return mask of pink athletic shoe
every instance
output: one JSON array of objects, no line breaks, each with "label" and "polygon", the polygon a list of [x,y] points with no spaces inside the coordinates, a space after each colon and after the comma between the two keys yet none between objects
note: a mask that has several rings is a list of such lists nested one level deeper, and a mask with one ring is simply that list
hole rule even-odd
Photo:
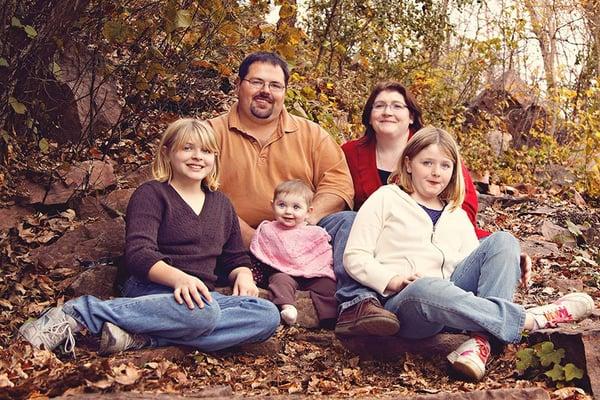
[{"label": "pink athletic shoe", "polygon": [[473,337],[465,342],[454,351],[448,354],[447,358],[455,370],[472,379],[479,380],[485,375],[485,367],[490,355],[490,346],[489,341],[485,337],[477,335],[473,335]]}]

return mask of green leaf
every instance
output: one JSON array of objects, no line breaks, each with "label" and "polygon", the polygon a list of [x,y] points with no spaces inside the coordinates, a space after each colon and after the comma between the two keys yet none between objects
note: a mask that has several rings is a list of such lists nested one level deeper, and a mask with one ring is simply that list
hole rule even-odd
[{"label": "green leaf", "polygon": [[555,382],[557,381],[561,381],[565,379],[564,368],[558,364],[555,364],[553,368],[553,369],[550,370],[545,372],[544,375],[548,376],[550,378]]},{"label": "green leaf", "polygon": [[20,114],[24,114],[27,110],[26,106],[22,103],[20,103],[17,99],[13,97],[9,97],[9,103],[15,112],[15,113]]},{"label": "green leaf", "polygon": [[33,26],[29,25],[25,25],[23,28],[28,37],[32,39],[36,37],[37,36],[37,32]]},{"label": "green leaf", "polygon": [[44,138],[42,138],[38,143],[38,145],[40,149],[43,153],[47,153],[49,149],[49,145],[48,141]]},{"label": "green leaf", "polygon": [[0,57],[0,67],[9,67],[9,65],[7,61],[4,57]]},{"label": "green leaf", "polygon": [[567,220],[566,223],[568,229],[573,235],[578,236],[582,236],[582,233],[578,226],[569,220]]},{"label": "green leaf", "polygon": [[565,354],[565,350],[561,348],[562,349],[554,349],[554,344],[549,341],[545,341],[534,346],[535,351],[540,360],[540,364],[545,367],[549,366],[553,363],[556,365],[560,364],[560,360],[561,361]]},{"label": "green leaf", "polygon": [[524,348],[516,353],[517,360],[516,365],[517,370],[522,373],[529,368],[534,368],[539,366],[539,361],[537,357],[533,348]]},{"label": "green leaf", "polygon": [[23,26],[19,18],[13,16],[11,19],[11,25],[14,27],[21,27]]},{"label": "green leaf", "polygon": [[564,367],[565,380],[570,381],[574,379],[582,379],[584,374],[583,370],[577,367],[572,363],[567,363]]}]

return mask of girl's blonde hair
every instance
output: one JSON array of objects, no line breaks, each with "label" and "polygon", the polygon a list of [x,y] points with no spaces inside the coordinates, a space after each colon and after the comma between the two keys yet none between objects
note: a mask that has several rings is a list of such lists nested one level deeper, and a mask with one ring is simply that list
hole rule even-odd
[{"label": "girl's blonde hair", "polygon": [[158,151],[152,165],[152,172],[155,179],[162,182],[172,180],[172,170],[168,155],[173,151],[181,149],[187,143],[198,143],[200,146],[209,150],[215,154],[215,162],[211,173],[202,181],[202,185],[212,192],[219,188],[220,164],[218,154],[218,148],[215,133],[208,123],[192,118],[185,118],[174,121],[170,124],[165,131],[160,141]]},{"label": "girl's blonde hair", "polygon": [[444,153],[453,163],[453,169],[451,178],[445,189],[440,193],[439,198],[449,203],[450,210],[454,210],[462,205],[465,195],[465,186],[460,155],[457,143],[449,133],[442,129],[429,126],[418,130],[408,142],[401,156],[396,170],[389,177],[388,182],[397,184],[408,193],[413,193],[415,190],[412,183],[411,174],[407,172],[406,163],[413,159],[424,149],[433,144],[437,144]]}]

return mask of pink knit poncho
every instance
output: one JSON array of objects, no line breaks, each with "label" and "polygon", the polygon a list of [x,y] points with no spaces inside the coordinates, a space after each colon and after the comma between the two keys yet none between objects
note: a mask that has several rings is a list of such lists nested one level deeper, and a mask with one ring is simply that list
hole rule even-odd
[{"label": "pink knit poncho", "polygon": [[308,278],[323,277],[328,277],[335,280],[332,264],[332,248],[329,243],[330,237],[322,227],[307,225],[291,228],[285,227],[276,221],[263,221],[257,228],[250,245],[250,250],[257,259],[277,270],[292,276]]}]

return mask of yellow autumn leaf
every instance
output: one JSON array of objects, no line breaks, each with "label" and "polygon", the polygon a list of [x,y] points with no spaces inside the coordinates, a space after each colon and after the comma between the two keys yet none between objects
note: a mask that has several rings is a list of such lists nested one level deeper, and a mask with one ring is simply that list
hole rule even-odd
[{"label": "yellow autumn leaf", "polygon": [[15,112],[15,113],[19,114],[23,114],[25,113],[27,109],[25,105],[17,100],[17,99],[13,97],[9,97],[9,103]]},{"label": "yellow autumn leaf", "polygon": [[292,4],[287,3],[283,5],[282,5],[279,11],[279,16],[281,19],[285,19],[291,17],[295,15],[297,10],[296,6]]},{"label": "yellow autumn leaf", "polygon": [[306,86],[302,88],[302,92],[305,97],[312,100],[316,98],[316,92],[313,88],[309,86]]}]

